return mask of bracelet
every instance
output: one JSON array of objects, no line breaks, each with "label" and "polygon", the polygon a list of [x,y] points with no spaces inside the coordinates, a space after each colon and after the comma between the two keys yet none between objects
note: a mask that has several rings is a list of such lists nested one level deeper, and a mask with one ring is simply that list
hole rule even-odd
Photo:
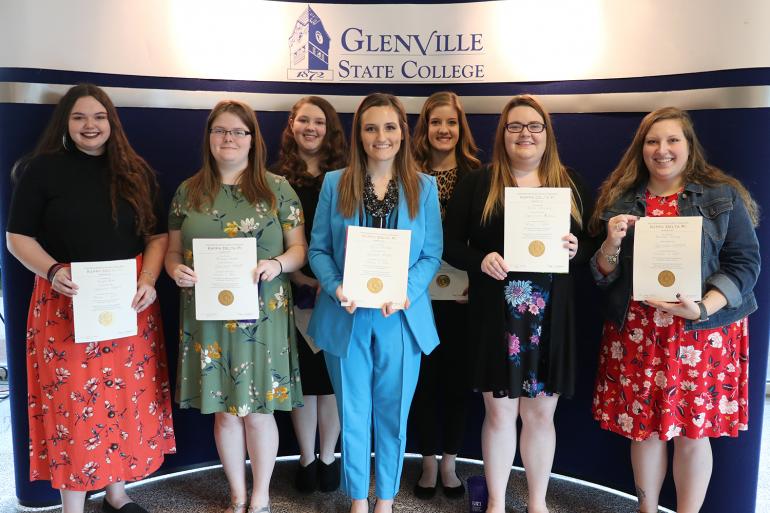
[{"label": "bracelet", "polygon": [[268,260],[272,260],[275,261],[279,263],[280,269],[279,274],[282,274],[283,272],[283,266],[280,260],[275,257],[273,257]]},{"label": "bracelet", "polygon": [[608,264],[613,265],[617,265],[618,261],[618,256],[621,250],[619,246],[614,254],[609,254],[604,251],[604,245],[605,241],[600,245],[599,251],[605,258]]},{"label": "bracelet", "polygon": [[144,274],[148,276],[154,281],[155,279],[154,275],[150,272],[145,270],[143,270],[139,273],[140,275]]},{"label": "bracelet", "polygon": [[699,308],[699,318],[695,321],[698,322],[704,322],[708,320],[709,316],[706,308],[702,301],[698,302],[697,303],[697,304]]},{"label": "bracelet", "polygon": [[46,277],[49,282],[52,282],[54,277],[58,271],[64,267],[65,267],[65,264],[59,263],[57,262],[50,266],[47,272]]}]

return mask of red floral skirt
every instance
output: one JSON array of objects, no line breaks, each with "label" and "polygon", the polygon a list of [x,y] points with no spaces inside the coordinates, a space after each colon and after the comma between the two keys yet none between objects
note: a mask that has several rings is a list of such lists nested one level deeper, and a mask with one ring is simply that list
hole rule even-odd
[{"label": "red floral skirt", "polygon": [[[164,340],[158,301],[138,315],[138,335],[130,337],[93,343],[74,343],[72,299],[53,291],[48,281],[37,276],[28,314],[27,337],[28,410],[30,431],[30,480],[50,480],[53,488],[83,491],[100,489],[111,483],[142,479],[158,469],[167,454],[176,452],[171,412],[171,400]],[[141,269],[141,255],[136,265]]]},{"label": "red floral skirt", "polygon": [[593,404],[593,414],[601,427],[636,441],[642,441],[654,435],[664,441],[677,436],[693,438],[729,436],[736,437],[739,431],[748,429],[748,355],[749,351],[748,320],[744,318],[729,325],[713,329],[685,331],[683,319],[632,300],[623,330],[619,330],[610,322],[605,323]]}]

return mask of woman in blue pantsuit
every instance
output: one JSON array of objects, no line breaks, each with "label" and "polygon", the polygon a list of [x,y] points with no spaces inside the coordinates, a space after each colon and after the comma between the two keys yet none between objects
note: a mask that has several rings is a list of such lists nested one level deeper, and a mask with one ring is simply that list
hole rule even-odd
[{"label": "woman in blue pantsuit", "polygon": [[[352,498],[351,513],[368,512],[371,432],[374,426],[376,493],[375,513],[390,513],[399,486],[406,440],[406,422],[418,376],[421,352],[430,353],[438,343],[427,287],[438,269],[442,252],[442,229],[437,191],[434,178],[418,173],[409,151],[409,136],[405,110],[398,99],[390,95],[375,93],[365,98],[354,114],[350,161],[347,168],[325,174],[312,232],[309,262],[322,286],[308,331],[325,354],[342,424],[342,488]],[[355,303],[343,308],[340,302],[348,302],[342,291],[347,226],[411,230],[407,295],[403,310],[397,310],[388,302],[379,309],[356,308]]]}]

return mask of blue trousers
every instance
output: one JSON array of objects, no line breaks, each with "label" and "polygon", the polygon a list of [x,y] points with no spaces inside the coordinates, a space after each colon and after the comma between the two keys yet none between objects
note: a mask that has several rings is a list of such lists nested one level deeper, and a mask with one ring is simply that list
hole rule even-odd
[{"label": "blue trousers", "polygon": [[368,498],[370,470],[372,425],[374,429],[375,471],[375,489],[377,498],[392,499],[399,490],[406,442],[406,424],[419,373],[421,353],[409,330],[402,312],[397,312],[385,319],[377,309],[359,309],[356,314],[348,357],[340,358],[325,352],[328,370],[336,396],[341,423],[342,472],[341,483],[343,491],[354,500]]}]

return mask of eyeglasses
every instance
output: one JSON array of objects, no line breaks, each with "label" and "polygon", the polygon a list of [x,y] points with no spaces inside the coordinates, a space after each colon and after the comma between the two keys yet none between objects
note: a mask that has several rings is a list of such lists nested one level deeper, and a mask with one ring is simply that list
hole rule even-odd
[{"label": "eyeglasses", "polygon": [[524,124],[519,122],[512,122],[504,125],[505,129],[510,133],[518,133],[522,132],[525,126],[530,133],[539,133],[543,132],[546,127],[545,123],[536,122],[532,122]]},{"label": "eyeglasses", "polygon": [[226,130],[222,128],[213,128],[208,131],[211,135],[219,138],[223,138],[226,134],[230,134],[232,137],[240,139],[252,134],[251,132],[243,129]]}]

